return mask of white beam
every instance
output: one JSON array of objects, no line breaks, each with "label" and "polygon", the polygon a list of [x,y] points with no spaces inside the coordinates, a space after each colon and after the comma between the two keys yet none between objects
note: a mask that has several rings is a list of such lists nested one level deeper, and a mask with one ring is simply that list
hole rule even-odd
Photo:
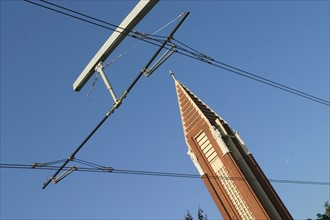
[{"label": "white beam", "polygon": [[140,0],[140,1],[122,22],[116,30],[112,34],[90,61],[85,68],[81,73],[76,80],[73,85],[73,89],[76,91],[80,91],[80,90],[94,73],[95,72],[95,68],[100,62],[104,62],[107,58],[115,49],[127,35],[143,18],[160,0]]}]

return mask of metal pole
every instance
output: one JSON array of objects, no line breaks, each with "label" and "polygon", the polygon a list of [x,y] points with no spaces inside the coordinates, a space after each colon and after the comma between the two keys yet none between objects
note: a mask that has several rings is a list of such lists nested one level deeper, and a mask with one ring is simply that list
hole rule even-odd
[{"label": "metal pole", "polygon": [[184,12],[183,18],[182,19],[172,31],[170,34],[160,47],[149,61],[145,66],[140,73],[129,87],[126,91],[126,93],[128,93],[139,79],[151,64],[153,61],[165,46],[172,38],[174,34],[184,21],[187,17],[189,14],[189,12]]},{"label": "metal pole", "polygon": [[96,67],[95,69],[101,76],[107,88],[107,89],[111,95],[114,100],[115,104],[117,102],[117,98],[113,89],[106,75],[103,70],[102,62],[100,62]]},{"label": "metal pole", "polygon": [[56,179],[56,176],[60,173],[62,169],[64,169],[67,164],[72,160],[79,151],[85,144],[93,135],[101,126],[111,114],[114,110],[116,108],[112,107],[111,109],[98,124],[90,133],[78,147],[69,157],[62,165],[54,174],[49,180],[45,182],[42,188],[43,189],[45,189],[49,184],[52,180],[52,179]]}]

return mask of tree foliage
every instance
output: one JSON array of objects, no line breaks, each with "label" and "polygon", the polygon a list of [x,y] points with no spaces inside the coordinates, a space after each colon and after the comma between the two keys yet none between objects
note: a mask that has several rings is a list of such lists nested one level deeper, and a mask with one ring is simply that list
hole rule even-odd
[{"label": "tree foliage", "polygon": [[325,210],[325,214],[322,214],[318,213],[317,216],[317,220],[330,220],[330,206],[328,201],[326,202],[325,202],[324,206]]},{"label": "tree foliage", "polygon": [[185,220],[193,220],[193,218],[190,213],[188,209],[187,212],[185,216]]},{"label": "tree foliage", "polygon": [[[207,215],[203,213],[203,211],[200,207],[198,210],[198,220],[207,220]],[[193,218],[189,210],[187,210],[187,212],[185,216],[185,220],[193,220]]]},{"label": "tree foliage", "polygon": [[203,213],[203,211],[200,207],[198,210],[198,220],[207,220],[207,215]]}]

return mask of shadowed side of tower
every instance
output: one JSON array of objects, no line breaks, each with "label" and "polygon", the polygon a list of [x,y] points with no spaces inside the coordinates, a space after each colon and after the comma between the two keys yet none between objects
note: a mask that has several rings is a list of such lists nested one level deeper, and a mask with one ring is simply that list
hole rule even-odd
[{"label": "shadowed side of tower", "polygon": [[203,181],[224,219],[292,219],[292,217],[275,191],[252,155],[248,150],[238,133],[231,128],[227,123],[172,75],[174,79],[180,111],[185,139],[188,146],[188,153],[201,176]]}]

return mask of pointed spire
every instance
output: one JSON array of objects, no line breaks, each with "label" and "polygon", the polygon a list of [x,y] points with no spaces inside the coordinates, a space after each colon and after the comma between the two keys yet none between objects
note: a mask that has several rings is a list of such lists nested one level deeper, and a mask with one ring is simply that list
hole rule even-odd
[{"label": "pointed spire", "polygon": [[196,126],[198,127],[203,121],[211,125],[216,126],[216,119],[222,120],[220,119],[222,118],[218,115],[208,106],[179,81],[175,77],[172,71],[170,71],[170,75],[172,76],[175,81],[177,95],[182,123],[186,134],[188,127],[190,131],[190,129]]},{"label": "pointed spire", "polygon": [[174,73],[170,70],[169,69],[169,74],[172,76],[175,81],[177,81],[177,80]]},{"label": "pointed spire", "polygon": [[[202,177],[205,184],[220,211],[225,219],[233,218],[238,219],[293,219],[288,211],[272,187],[267,178],[237,133],[216,113],[192,92],[179,81],[178,81],[170,70],[170,74],[174,79],[185,140],[188,146],[188,153],[197,169]],[[244,181],[234,181],[237,179],[244,179]],[[210,179],[211,176],[218,177]]]}]

